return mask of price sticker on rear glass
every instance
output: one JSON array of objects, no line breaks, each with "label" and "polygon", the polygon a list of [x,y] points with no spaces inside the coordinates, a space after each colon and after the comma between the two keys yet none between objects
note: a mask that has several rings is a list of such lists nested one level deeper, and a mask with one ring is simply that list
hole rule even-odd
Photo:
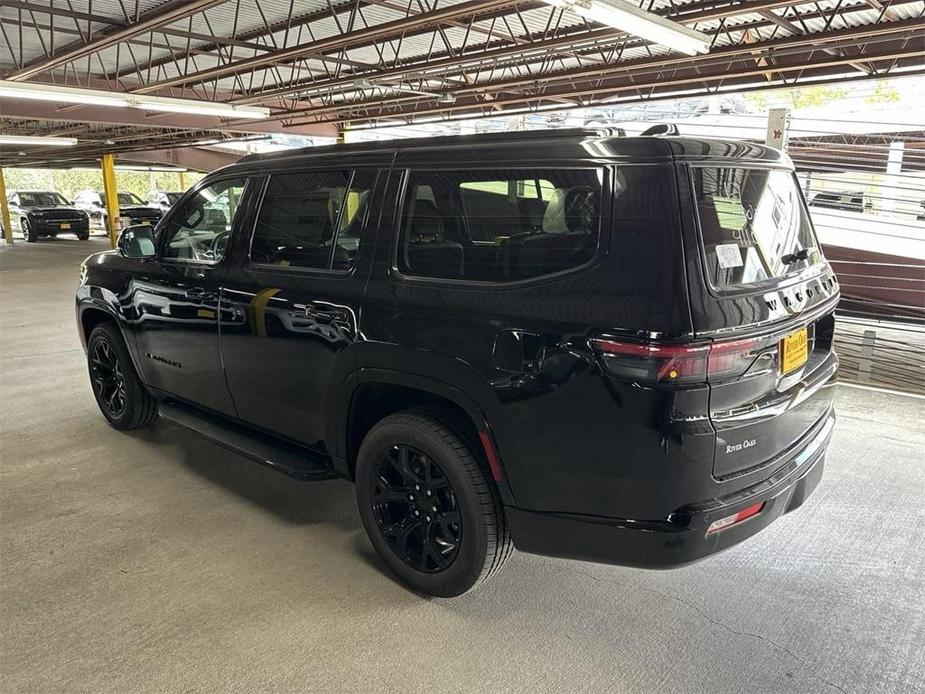
[{"label": "price sticker on rear glass", "polygon": [[720,244],[715,247],[717,259],[721,268],[726,268],[739,267],[743,266],[743,261],[740,247],[736,244]]}]

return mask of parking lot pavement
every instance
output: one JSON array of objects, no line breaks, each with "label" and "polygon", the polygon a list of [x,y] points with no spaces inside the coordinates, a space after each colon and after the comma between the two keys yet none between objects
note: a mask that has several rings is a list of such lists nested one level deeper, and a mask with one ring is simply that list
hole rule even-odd
[{"label": "parking lot pavement", "polygon": [[515,554],[504,571],[476,592],[455,600],[422,599],[395,582],[375,556],[359,522],[350,483],[296,483],[163,422],[130,435],[108,428],[93,402],[74,325],[73,302],[79,260],[91,250],[106,248],[105,238],[82,243],[64,238],[0,249],[0,617],[0,692],[285,691],[352,692],[858,692],[925,692],[921,652],[925,637],[925,400],[838,387],[839,418],[821,486],[804,506],[745,543],[699,564],[662,573]]}]

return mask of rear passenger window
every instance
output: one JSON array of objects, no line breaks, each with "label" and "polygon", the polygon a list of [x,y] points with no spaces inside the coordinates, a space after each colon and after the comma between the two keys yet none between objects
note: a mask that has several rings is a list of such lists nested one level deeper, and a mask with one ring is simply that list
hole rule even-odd
[{"label": "rear passenger window", "polygon": [[597,249],[601,215],[602,171],[593,169],[578,170],[498,171],[411,172],[404,207],[397,262],[400,272],[412,276],[499,282],[531,278],[577,267],[589,261]]},{"label": "rear passenger window", "polygon": [[277,174],[270,177],[256,221],[251,247],[251,260],[256,263],[290,267],[347,270],[352,268],[360,248],[375,172],[336,171]]}]

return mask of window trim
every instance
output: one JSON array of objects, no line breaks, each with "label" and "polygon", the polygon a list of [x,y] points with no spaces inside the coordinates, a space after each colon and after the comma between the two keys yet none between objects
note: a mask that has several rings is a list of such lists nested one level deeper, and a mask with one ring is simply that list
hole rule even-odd
[{"label": "window trim", "polygon": [[[164,250],[166,242],[165,236],[157,233],[179,214],[184,204],[203,189],[224,182],[239,179],[245,181],[242,189],[241,200],[247,202],[255,176],[247,173],[238,173],[212,179],[204,178],[196,185],[188,190],[171,209],[169,214],[163,216],[154,227],[157,244],[157,250],[156,261],[163,263],[209,267],[216,267],[224,263],[229,256],[227,252],[221,259],[212,261],[180,258],[164,257]],[[237,230],[242,224],[237,221],[245,205],[239,205],[231,224],[229,243],[226,249],[230,248]]]},{"label": "window trim", "polygon": [[581,165],[558,165],[554,163],[537,162],[527,166],[494,166],[495,170],[532,172],[548,169],[603,172],[603,179],[601,185],[601,210],[596,244],[591,258],[581,265],[554,272],[516,280],[497,281],[434,277],[404,274],[399,268],[398,261],[403,229],[402,223],[411,175],[416,172],[430,172],[473,171],[483,167],[464,165],[435,168],[409,165],[402,169],[397,203],[393,220],[394,230],[391,241],[392,248],[389,257],[389,274],[401,281],[413,284],[447,286],[460,286],[473,289],[496,289],[501,290],[524,286],[546,284],[583,271],[603,260],[609,249],[609,234],[605,236],[604,230],[609,227],[612,215],[613,164]]},{"label": "window trim", "polygon": [[[382,171],[387,169],[381,166],[371,167],[344,167],[329,166],[305,168],[282,169],[265,173],[262,187],[258,194],[252,223],[249,233],[245,267],[249,270],[257,272],[278,272],[286,274],[300,274],[344,279],[352,276],[357,270],[359,263],[355,261],[351,268],[345,270],[333,269],[333,259],[337,240],[341,233],[340,224],[346,206],[342,204],[335,227],[327,268],[302,266],[283,266],[270,263],[261,263],[253,261],[252,250],[258,220],[272,176],[317,173],[350,170],[350,176],[345,191],[346,199],[359,172],[369,172],[374,173],[371,194],[376,192]],[[368,205],[364,213],[364,228],[368,225],[369,213],[373,205]]]},{"label": "window trim", "polygon": [[[689,190],[691,213],[698,248],[697,253],[701,274],[709,293],[715,298],[722,299],[751,296],[788,288],[809,280],[824,276],[829,265],[824,255],[809,211],[809,207],[797,178],[795,169],[784,165],[775,165],[762,162],[738,161],[733,159],[707,162],[687,162],[686,180]],[[717,287],[708,269],[708,262],[697,201],[694,173],[694,168],[724,168],[783,171],[791,175],[795,186],[814,241],[824,262],[804,269],[803,271],[735,287]]]}]

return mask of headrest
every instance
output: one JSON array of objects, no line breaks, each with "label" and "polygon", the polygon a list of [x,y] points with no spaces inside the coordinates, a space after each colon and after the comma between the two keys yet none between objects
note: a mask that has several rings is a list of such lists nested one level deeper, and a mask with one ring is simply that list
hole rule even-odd
[{"label": "headrest", "polygon": [[415,201],[410,230],[410,238],[412,242],[443,240],[444,226],[443,221],[433,201],[419,199]]},{"label": "headrest", "polygon": [[543,232],[550,233],[585,232],[590,230],[594,227],[597,217],[597,194],[590,186],[576,186],[568,189],[556,189],[546,208],[543,221]]}]

